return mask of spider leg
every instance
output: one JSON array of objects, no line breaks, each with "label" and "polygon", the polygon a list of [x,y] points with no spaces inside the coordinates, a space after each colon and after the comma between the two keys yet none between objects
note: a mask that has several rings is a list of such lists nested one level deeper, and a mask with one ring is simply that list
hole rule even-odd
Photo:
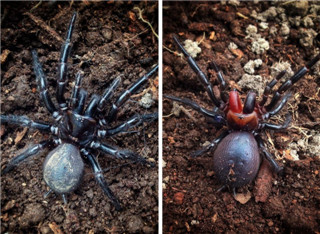
[{"label": "spider leg", "polygon": [[113,193],[109,187],[103,175],[103,173],[99,164],[95,157],[85,149],[82,149],[81,151],[87,158],[93,169],[95,177],[96,180],[103,190],[104,192],[112,202],[115,207],[117,211],[120,211],[122,209],[119,201]]},{"label": "spider leg", "polygon": [[203,148],[192,153],[191,156],[194,157],[194,158],[204,154],[210,151],[217,145],[218,145],[221,140],[227,135],[228,135],[228,131],[225,131],[221,134],[214,140],[208,145]]},{"label": "spider leg", "polygon": [[209,67],[214,69],[217,74],[218,81],[220,85],[220,89],[221,93],[220,95],[223,102],[227,103],[228,101],[228,93],[224,90],[226,90],[227,86],[226,82],[220,69],[214,61],[213,61],[209,63]]},{"label": "spider leg", "polygon": [[73,107],[73,112],[78,114],[82,115],[84,108],[86,100],[87,94],[87,93],[84,89],[80,89],[77,99],[76,103]]},{"label": "spider leg", "polygon": [[303,67],[298,70],[292,77],[283,83],[275,93],[269,105],[267,107],[266,105],[266,110],[269,111],[274,108],[275,105],[277,104],[281,97],[284,92],[288,90],[291,86],[301,79],[309,70],[312,66],[320,60],[320,54],[319,54],[315,57]]},{"label": "spider leg", "polygon": [[38,144],[32,146],[19,155],[15,156],[7,165],[3,171],[2,174],[5,174],[12,170],[15,167],[20,163],[26,159],[32,156],[34,156],[50,144],[52,143],[52,140],[46,140],[44,141],[43,141]]},{"label": "spider leg", "polygon": [[283,170],[283,168],[279,166],[277,162],[275,161],[273,157],[267,150],[264,145],[264,143],[262,139],[259,135],[256,135],[255,138],[258,144],[258,146],[263,153],[265,157],[268,161],[272,167],[274,171],[274,172],[279,173]]},{"label": "spider leg", "polygon": [[40,97],[48,111],[52,114],[57,113],[57,109],[52,101],[49,93],[47,87],[47,81],[40,62],[39,61],[38,55],[36,51],[37,50],[32,50],[33,66],[39,91],[40,91]]},{"label": "spider leg", "polygon": [[286,119],[282,125],[280,125],[269,123],[262,123],[259,125],[259,129],[268,128],[266,129],[275,130],[281,130],[286,129],[289,125],[291,121],[292,118],[290,114],[287,114],[286,117]]},{"label": "spider leg", "polygon": [[213,111],[208,110],[202,107],[196,103],[188,99],[183,99],[169,95],[162,95],[167,98],[175,101],[180,102],[188,106],[189,106],[198,112],[204,115],[212,120],[214,124],[225,125],[225,121],[224,117],[220,115]]},{"label": "spider leg", "polygon": [[70,103],[69,102],[71,108],[73,109],[78,105],[79,99],[79,95],[80,95],[79,93],[81,89],[81,84],[83,77],[82,72],[78,72],[76,76],[76,79],[74,87],[73,87],[71,96]]},{"label": "spider leg", "polygon": [[153,69],[146,74],[135,82],[130,88],[122,93],[114,104],[113,104],[108,116],[107,119],[109,122],[113,121],[116,117],[119,107],[120,107],[129,99],[131,95],[137,91],[158,69],[158,65],[156,65]]},{"label": "spider leg", "polygon": [[106,136],[108,137],[116,135],[120,133],[127,132],[129,129],[139,125],[145,122],[150,122],[155,120],[158,119],[158,114],[156,111],[156,113],[141,115],[136,115],[131,118],[127,121],[113,128],[105,130],[98,130],[98,135],[102,138]]},{"label": "spider leg", "polygon": [[105,91],[100,100],[97,108],[98,110],[98,112],[102,112],[105,106],[105,103],[114,95],[116,87],[117,88],[121,82],[121,78],[120,76],[113,80],[113,81],[110,85]]},{"label": "spider leg", "polygon": [[[187,59],[188,62],[194,72],[196,73],[200,80],[203,85],[204,85],[207,92],[210,98],[215,105],[215,107],[216,105],[219,109],[222,103],[221,102],[214,94],[212,86],[209,80],[206,76],[201,70],[195,61],[189,54],[181,44],[178,39],[174,36],[173,37],[173,38],[176,43],[181,51]],[[222,76],[222,80],[224,80],[223,78]]]},{"label": "spider leg", "polygon": [[25,127],[32,128],[44,131],[49,132],[52,130],[53,127],[54,126],[47,123],[42,123],[31,120],[26,116],[5,115],[4,115],[0,115],[0,120],[1,124],[4,123],[21,126]]},{"label": "spider leg", "polygon": [[91,117],[93,117],[95,114],[97,110],[97,107],[101,98],[101,97],[97,95],[93,95],[85,111],[84,116]]},{"label": "spider leg", "polygon": [[268,83],[264,90],[263,97],[259,104],[260,106],[264,106],[269,96],[270,92],[275,85],[278,81],[279,80],[286,74],[286,70],[284,70],[280,72],[275,79],[274,79]]},{"label": "spider leg", "polygon": [[68,202],[67,201],[66,194],[62,194],[62,198],[65,205],[67,205]]},{"label": "spider leg", "polygon": [[277,114],[284,106],[287,102],[290,97],[291,97],[291,93],[289,92],[290,93],[286,93],[280,101],[279,100],[276,106],[275,106],[273,110],[267,112],[263,115],[263,119],[268,119],[273,116]]},{"label": "spider leg", "polygon": [[64,99],[65,85],[67,81],[67,66],[68,68],[67,62],[72,46],[71,40],[74,26],[77,14],[76,11],[73,15],[69,25],[65,42],[62,46],[59,64],[59,76],[57,82],[57,90],[56,97],[58,102],[61,109],[65,109],[67,107],[65,97]]},{"label": "spider leg", "polygon": [[148,164],[152,166],[155,164],[148,161],[143,157],[138,154],[128,150],[124,150],[118,149],[112,146],[101,143],[98,141],[92,141],[90,145],[91,148],[97,149],[101,151],[118,159],[128,159],[134,162],[144,164]]}]

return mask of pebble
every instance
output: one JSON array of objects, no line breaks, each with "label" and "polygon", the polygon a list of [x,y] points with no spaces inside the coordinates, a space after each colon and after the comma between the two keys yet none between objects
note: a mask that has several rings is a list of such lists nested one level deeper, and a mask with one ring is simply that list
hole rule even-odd
[{"label": "pebble", "polygon": [[129,218],[127,222],[127,229],[128,233],[136,233],[140,231],[144,227],[143,222],[141,218],[141,217],[134,215],[130,217]]},{"label": "pebble", "polygon": [[20,219],[21,225],[21,226],[26,227],[30,225],[31,224],[36,224],[40,222],[45,219],[45,210],[41,204],[35,203],[30,203],[32,204],[28,204],[25,209],[23,214]]}]

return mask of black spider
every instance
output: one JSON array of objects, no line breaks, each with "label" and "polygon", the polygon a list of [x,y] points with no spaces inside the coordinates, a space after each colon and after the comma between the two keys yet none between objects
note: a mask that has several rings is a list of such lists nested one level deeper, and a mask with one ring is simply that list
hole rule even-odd
[{"label": "black spider", "polygon": [[155,113],[142,115],[135,115],[125,122],[112,128],[108,127],[111,122],[115,120],[119,109],[130,97],[134,93],[157,71],[158,65],[134,83],[129,89],[124,91],[113,104],[106,118],[104,118],[105,114],[105,104],[112,96],[120,83],[120,77],[116,78],[106,90],[102,96],[97,95],[93,95],[85,109],[85,103],[87,95],[86,91],[80,87],[82,78],[82,74],[79,72],[76,77],[76,82],[73,88],[71,98],[67,101],[64,97],[65,89],[65,85],[67,81],[67,60],[69,56],[72,44],[71,39],[76,17],[76,13],[74,13],[67,32],[66,40],[62,47],[59,66],[59,75],[57,83],[57,90],[56,97],[59,105],[58,109],[52,101],[48,91],[46,78],[41,65],[36,51],[32,50],[33,65],[40,94],[40,97],[48,111],[50,112],[55,120],[55,124],[35,122],[25,116],[1,115],[0,118],[1,123],[13,124],[36,129],[53,134],[52,138],[41,142],[29,148],[21,154],[13,158],[7,165],[2,173],[7,173],[24,160],[35,155],[48,146],[59,145],[50,152],[45,159],[43,171],[43,178],[50,189],[46,196],[53,191],[62,195],[64,202],[66,203],[66,194],[75,190],[80,183],[83,173],[84,165],[82,157],[86,159],[92,167],[97,181],[102,188],[104,192],[111,200],[117,210],[121,209],[120,203],[109,187],[103,176],[101,168],[96,158],[92,153],[95,148],[107,154],[119,159],[129,159],[136,162],[153,165],[144,158],[135,153],[128,150],[121,150],[101,142],[103,138],[110,137],[123,132],[146,121],[156,120],[159,114]]}]

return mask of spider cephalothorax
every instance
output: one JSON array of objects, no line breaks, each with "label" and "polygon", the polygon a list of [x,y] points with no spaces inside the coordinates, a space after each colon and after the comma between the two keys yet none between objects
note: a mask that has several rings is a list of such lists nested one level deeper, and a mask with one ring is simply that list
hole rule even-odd
[{"label": "spider cephalothorax", "polygon": [[50,188],[49,194],[52,191],[61,195],[66,203],[66,197],[65,195],[75,190],[80,183],[84,167],[83,157],[91,165],[96,179],[105,193],[111,200],[117,210],[121,209],[120,202],[109,188],[95,155],[93,155],[94,149],[99,150],[115,158],[132,160],[134,162],[153,165],[149,161],[137,154],[128,150],[123,150],[101,142],[105,138],[110,137],[123,132],[146,121],[151,121],[157,119],[157,113],[133,116],[126,122],[111,128],[110,124],[116,119],[118,110],[150,77],[156,73],[158,66],[156,66],[149,72],[134,83],[116,99],[106,117],[105,116],[106,102],[109,101],[121,81],[120,77],[116,78],[105,91],[102,96],[93,94],[89,102],[85,107],[87,92],[81,88],[82,72],[77,73],[75,85],[72,91],[71,98],[67,100],[64,96],[67,79],[67,62],[71,48],[71,39],[76,17],[76,13],[74,13],[69,26],[65,43],[63,45],[59,65],[59,73],[57,84],[56,98],[58,103],[58,108],[53,102],[48,91],[46,78],[38,58],[37,52],[33,49],[32,53],[34,72],[36,76],[40,97],[48,111],[50,112],[55,120],[55,124],[35,122],[24,116],[5,115],[1,115],[0,119],[2,123],[14,124],[37,129],[54,135],[51,139],[43,141],[29,148],[21,154],[13,158],[2,172],[7,173],[21,162],[29,157],[33,156],[47,147],[56,146],[46,157],[43,168],[43,176],[45,181]]},{"label": "spider cephalothorax", "polygon": [[212,85],[206,75],[200,69],[195,61],[180,43],[174,35],[173,39],[186,58],[192,70],[196,73],[207,92],[209,97],[215,106],[212,110],[205,109],[194,102],[190,100],[167,95],[167,98],[180,102],[191,107],[207,117],[216,125],[221,127],[226,126],[226,130],[208,145],[204,148],[195,152],[192,156],[198,156],[207,152],[214,150],[213,157],[213,168],[218,179],[223,185],[234,189],[250,183],[256,176],[260,166],[261,159],[258,151],[261,151],[277,173],[282,169],[267,150],[262,139],[259,135],[262,129],[266,129],[279,130],[287,128],[291,119],[290,114],[282,125],[278,125],[266,122],[271,117],[277,114],[284,106],[290,96],[288,89],[295,83],[304,76],[315,63],[320,60],[320,53],[303,67],[296,72],[291,78],[286,81],[275,91],[269,104],[265,105],[268,100],[268,96],[279,79],[285,75],[286,71],[281,71],[277,77],[267,84],[260,102],[258,103],[256,99],[256,95],[252,90],[248,93],[243,104],[236,89],[226,93],[226,83],[221,72],[216,64],[213,61],[210,65],[217,73],[220,88],[221,100],[214,94]]}]

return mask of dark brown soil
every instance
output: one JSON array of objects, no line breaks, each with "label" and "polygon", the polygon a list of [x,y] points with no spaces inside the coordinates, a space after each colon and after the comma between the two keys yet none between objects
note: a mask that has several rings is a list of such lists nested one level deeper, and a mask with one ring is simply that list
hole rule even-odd
[{"label": "dark brown soil", "polygon": [[[212,168],[212,154],[206,154],[194,159],[190,157],[191,153],[201,148],[205,142],[214,140],[221,130],[208,123],[202,115],[185,107],[193,119],[182,111],[178,117],[172,114],[172,101],[165,99],[163,106],[164,123],[163,128],[163,157],[165,164],[164,170],[163,211],[164,233],[216,233],[318,233],[320,229],[320,211],[319,152],[312,152],[318,155],[312,158],[307,151],[299,150],[300,161],[289,160],[290,156],[289,144],[305,138],[303,133],[312,134],[311,130],[319,132],[319,98],[320,76],[313,70],[293,88],[293,92],[299,94],[299,98],[291,99],[290,105],[281,112],[282,119],[289,109],[294,112],[294,117],[289,129],[281,132],[268,131],[262,136],[268,144],[268,150],[277,157],[279,164],[285,167],[282,176],[272,175],[268,166],[259,172],[263,173],[257,180],[248,186],[237,191],[239,197],[248,193],[250,200],[242,204],[234,199],[230,191],[216,192],[220,187]],[[261,58],[263,64],[255,73],[267,78],[270,74],[269,66],[280,60],[289,61],[295,71],[320,51],[315,50],[319,45],[319,38],[314,38],[314,45],[305,49],[299,44],[298,31],[301,26],[292,27],[287,40],[279,35],[273,36],[269,35],[269,30],[257,30],[270,42],[270,49],[261,55],[251,53],[251,39],[245,39],[245,31],[249,23],[258,27],[258,21],[249,16],[254,9],[259,13],[268,9],[272,3],[268,2],[253,3],[241,2],[239,6],[223,5],[217,2],[164,2],[163,24],[164,32],[163,44],[174,51],[178,51],[171,37],[176,33],[182,42],[186,39],[201,41],[204,31],[207,36],[200,45],[202,51],[195,59],[201,68],[209,77],[216,90],[218,84],[214,70],[208,70],[208,63],[213,60],[218,64],[230,86],[240,89],[236,83],[244,73],[243,66],[251,59]],[[207,108],[213,108],[203,86],[184,59],[164,49],[163,84],[164,93],[180,97],[189,98]],[[269,27],[274,26],[279,30],[280,24],[275,17],[267,20]],[[227,48],[231,41],[238,45],[238,50],[233,53]],[[312,27],[316,32],[320,31],[319,21]],[[247,90],[242,90],[242,100]],[[213,39],[208,38],[215,33]]]},{"label": "dark brown soil", "polygon": [[[53,123],[53,119],[40,102],[32,66],[30,49],[36,48],[45,72],[47,76],[50,94],[54,97],[60,49],[62,44],[58,37],[65,37],[67,27],[74,11],[79,12],[73,37],[73,49],[69,63],[69,84],[73,83],[76,72],[81,69],[85,74],[83,85],[90,95],[94,93],[101,95],[113,79],[122,74],[124,83],[117,90],[114,100],[126,88],[151,69],[154,64],[158,63],[158,43],[150,28],[138,18],[135,6],[144,9],[143,17],[151,23],[156,31],[158,27],[158,7],[156,2],[102,2],[74,1],[71,7],[69,2],[43,2],[36,8],[29,12],[39,2],[2,2],[1,35],[2,50],[1,69],[1,98],[2,114],[25,115],[34,120],[39,120]],[[110,233],[133,233],[137,232],[152,233],[157,232],[158,216],[158,179],[157,167],[151,167],[113,159],[101,153],[98,158],[101,167],[106,171],[104,175],[115,195],[119,198],[124,210],[118,213],[95,181],[91,168],[87,163],[82,184],[76,191],[68,196],[68,204],[64,205],[60,196],[51,195],[44,200],[43,195],[48,189],[42,178],[42,165],[47,151],[21,165],[1,178],[1,233],[95,233],[99,232]],[[128,133],[106,140],[110,144],[137,152],[158,163],[158,123],[155,121],[134,129],[134,132]],[[44,134],[36,130],[24,132],[24,128],[12,126],[1,126],[1,162],[2,168],[19,152],[33,144],[49,138],[51,134]],[[153,92],[154,103],[150,109],[145,109],[137,103],[142,96],[132,97],[120,111],[118,120],[114,125],[119,124],[135,114],[151,113],[157,111],[157,92]],[[144,89],[156,91],[157,85],[156,77],[152,77],[151,82],[137,93],[141,94]],[[45,25],[50,26],[58,35],[52,34],[44,29]],[[37,24],[34,16],[45,22]],[[6,49],[10,54],[5,58]]]}]

